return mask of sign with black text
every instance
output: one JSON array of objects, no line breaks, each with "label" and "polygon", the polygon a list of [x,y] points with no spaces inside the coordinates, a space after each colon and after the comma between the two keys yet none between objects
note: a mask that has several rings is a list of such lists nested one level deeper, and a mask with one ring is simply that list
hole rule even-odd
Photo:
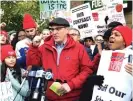
[{"label": "sign with black text", "polygon": [[40,8],[40,19],[46,19],[50,17],[52,15],[54,14],[52,13],[56,13],[54,12],[60,10],[65,11],[69,11],[70,9],[70,0],[39,0]]},{"label": "sign with black text", "polygon": [[90,2],[92,13],[93,18],[97,29],[97,33],[101,35],[103,35],[107,29],[106,30],[107,23],[106,25],[106,20],[105,20],[107,16],[106,7],[103,2],[102,0],[94,0],[90,1]]},{"label": "sign with black text", "polygon": [[80,31],[81,35],[81,40],[83,38],[97,35],[97,29],[94,23],[94,20],[93,19],[91,10],[90,5],[91,4],[87,3],[82,5],[81,5],[77,7],[71,9],[72,24],[74,28],[76,28]]},{"label": "sign with black text", "polygon": [[13,94],[11,82],[0,82],[0,101],[13,101],[13,97],[14,99]]},{"label": "sign with black text", "polygon": [[[125,67],[125,66],[128,62],[128,56],[131,54],[133,54],[132,50],[121,50],[113,51],[109,50],[111,51],[102,51],[102,53],[100,63],[98,69],[97,75],[103,75],[104,77],[104,82],[102,86],[98,87],[99,86],[94,86],[93,95],[92,100],[90,101],[130,101],[132,96],[132,75],[126,72]],[[106,66],[105,64],[106,62]]]},{"label": "sign with black text", "polygon": [[102,0],[105,2],[102,2],[106,5],[107,9],[107,12],[109,13],[107,13],[109,18],[108,23],[109,24],[111,22],[115,21],[120,22],[125,25],[126,25],[126,23],[123,10],[124,6],[123,5],[123,0],[110,0],[106,1],[108,0]]}]

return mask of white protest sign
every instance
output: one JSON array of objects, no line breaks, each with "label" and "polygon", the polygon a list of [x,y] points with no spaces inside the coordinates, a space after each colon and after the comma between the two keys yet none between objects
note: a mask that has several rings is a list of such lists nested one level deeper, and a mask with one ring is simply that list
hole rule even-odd
[{"label": "white protest sign", "polygon": [[0,101],[13,101],[14,98],[13,95],[12,87],[11,82],[0,82]]},{"label": "white protest sign", "polygon": [[54,12],[59,10],[68,11],[70,10],[70,0],[39,0],[40,8],[40,19],[45,19],[51,16],[52,12],[53,14]]},{"label": "white protest sign", "polygon": [[60,11],[56,11],[52,16],[55,18],[60,17],[65,19],[69,22],[70,26],[72,26],[72,22],[71,13],[70,11],[66,11],[58,10]]},{"label": "white protest sign", "polygon": [[89,1],[91,8],[92,14],[94,21],[95,24],[97,29],[97,33],[101,35],[103,35],[106,30],[106,24],[105,20],[107,15],[106,11],[106,7],[103,2],[102,0],[93,0]]},{"label": "white protest sign", "polygon": [[[104,77],[104,81],[103,86],[99,87],[94,85],[93,96],[91,101],[129,101],[131,100],[132,86],[132,78],[133,78],[130,74],[126,72],[124,67],[128,62],[128,56],[131,54],[133,54],[133,51],[127,50],[120,50],[115,51],[103,51],[102,54],[101,59],[98,70],[97,75],[103,75]],[[106,62],[106,66],[105,64]]]},{"label": "white protest sign", "polygon": [[81,5],[71,9],[71,15],[73,23],[73,27],[78,29],[80,31],[81,35],[81,40],[83,38],[97,35],[97,29],[94,23],[93,16],[92,18],[92,13],[90,8],[90,4],[88,3]]},{"label": "white protest sign", "polygon": [[125,25],[126,23],[123,11],[123,0],[103,0],[105,4],[107,7],[108,16],[109,18],[108,23],[115,21],[120,22]]},{"label": "white protest sign", "polygon": [[47,19],[51,16],[52,12],[52,11],[47,12],[43,11],[40,11],[40,20],[45,19]]},{"label": "white protest sign", "polygon": [[40,11],[47,11],[45,12],[56,10],[69,10],[70,8],[70,0],[40,0]]}]

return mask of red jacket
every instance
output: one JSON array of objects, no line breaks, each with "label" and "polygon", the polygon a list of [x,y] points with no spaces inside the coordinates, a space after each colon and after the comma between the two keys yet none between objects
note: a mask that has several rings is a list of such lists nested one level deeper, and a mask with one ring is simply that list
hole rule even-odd
[{"label": "red jacket", "polygon": [[[40,52],[37,52],[37,48],[31,46],[28,51],[27,56],[27,64],[30,65],[40,65],[40,61],[42,61],[42,64],[45,70],[50,69],[51,69],[54,76],[53,77],[54,80],[59,79],[62,81],[66,80],[72,91],[62,96],[59,96],[49,89],[49,87],[53,82],[54,81],[49,81],[48,86],[47,93],[46,93],[49,100],[52,101],[73,101],[79,98],[79,97],[81,90],[82,85],[85,81],[87,77],[91,74],[92,74],[92,69],[91,71],[92,66],[93,66],[91,61],[88,57],[87,53],[83,46],[79,43],[76,42],[68,35],[67,41],[65,46],[60,55],[59,64],[58,66],[57,63],[57,52],[56,50],[54,41],[52,36],[48,37],[45,41],[44,43],[39,49]],[[35,52],[37,53],[34,53]],[[39,57],[40,56],[42,57]]]}]

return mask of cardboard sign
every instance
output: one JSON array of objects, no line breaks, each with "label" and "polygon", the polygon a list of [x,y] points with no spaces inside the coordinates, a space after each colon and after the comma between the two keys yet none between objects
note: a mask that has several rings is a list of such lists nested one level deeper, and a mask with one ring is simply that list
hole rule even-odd
[{"label": "cardboard sign", "polygon": [[[97,75],[103,75],[104,77],[104,81],[103,86],[100,87],[96,86],[94,87],[92,100],[90,101],[129,101],[131,100],[132,86],[132,76],[128,73],[126,72],[124,67],[128,62],[128,56],[131,54],[133,54],[133,52],[129,50],[129,51],[122,50],[120,51],[103,51],[102,54],[98,70]],[[105,64],[106,62],[106,66]]]},{"label": "cardboard sign", "polygon": [[13,101],[14,98],[13,95],[12,87],[11,82],[0,82],[0,101]]},{"label": "cardboard sign", "polygon": [[73,22],[74,23],[72,23],[74,28],[76,28],[80,31],[81,35],[81,40],[83,38],[97,35],[97,28],[95,27],[94,20],[93,19],[91,10],[90,5],[91,4],[87,3],[82,5],[81,5],[71,9],[71,15]]}]

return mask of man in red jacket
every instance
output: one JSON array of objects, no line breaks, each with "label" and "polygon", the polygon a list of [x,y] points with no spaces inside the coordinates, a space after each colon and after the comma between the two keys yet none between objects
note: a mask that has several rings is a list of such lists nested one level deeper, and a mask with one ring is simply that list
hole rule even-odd
[{"label": "man in red jacket", "polygon": [[[92,67],[91,60],[89,59],[85,49],[84,48],[80,43],[74,41],[72,37],[68,34],[69,29],[67,28],[70,26],[68,21],[62,18],[55,18],[54,20],[49,23],[49,28],[52,34],[48,37],[45,40],[43,45],[41,45],[38,49],[39,43],[39,39],[35,37],[31,46],[28,51],[27,56],[27,64],[28,66],[33,65],[41,65],[41,63],[45,70],[50,69],[52,70],[53,76],[53,81],[49,81],[47,90],[46,95],[48,99],[48,101],[77,101],[79,98],[79,94],[80,96],[82,86],[88,76],[92,74],[92,70],[91,69]],[[59,93],[57,94],[50,89],[50,87],[54,82],[59,82],[61,85],[55,89]]]}]

